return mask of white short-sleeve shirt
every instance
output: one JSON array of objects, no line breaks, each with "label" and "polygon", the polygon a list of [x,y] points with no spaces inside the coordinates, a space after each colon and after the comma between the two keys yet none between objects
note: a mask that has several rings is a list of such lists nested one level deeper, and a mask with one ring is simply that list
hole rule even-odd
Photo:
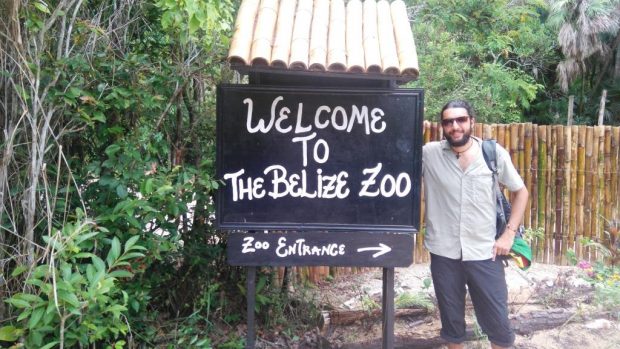
[{"label": "white short-sleeve shirt", "polygon": [[[427,249],[434,254],[454,259],[471,260],[483,260],[492,258],[492,249],[495,241],[496,221],[496,213],[492,174],[483,157],[480,138],[472,137],[479,148],[476,157],[464,172],[460,167],[457,159],[446,140],[427,143],[423,148],[423,177],[425,193],[425,208],[426,228],[424,242]],[[509,191],[517,191],[525,185],[512,163],[508,152],[498,144],[496,151],[497,155],[498,179]]]}]

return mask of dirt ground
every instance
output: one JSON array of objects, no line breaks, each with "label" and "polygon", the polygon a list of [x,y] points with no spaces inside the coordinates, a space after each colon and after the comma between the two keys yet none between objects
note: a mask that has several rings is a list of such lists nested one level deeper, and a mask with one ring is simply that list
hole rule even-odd
[{"label": "dirt ground", "polygon": [[[574,267],[562,267],[540,264],[534,264],[526,273],[513,266],[506,268],[511,318],[523,317],[536,312],[541,316],[556,311],[568,311],[575,314],[553,329],[535,331],[525,335],[517,335],[515,349],[587,348],[591,349],[608,348],[620,348],[620,325],[618,309],[604,309],[594,302],[594,289],[579,276],[580,270]],[[332,281],[321,284],[318,290],[322,306],[326,309],[337,310],[351,310],[368,309],[381,303],[382,276],[381,269],[355,275],[341,276]],[[354,343],[362,343],[381,339],[382,323],[380,317],[376,319],[357,321],[354,325],[342,326],[331,326],[323,328],[321,335],[328,344],[321,347],[355,347]],[[434,292],[432,285],[428,285],[430,273],[428,264],[416,264],[406,268],[396,268],[395,273],[395,288],[396,296],[407,294],[426,295],[434,301]],[[398,342],[398,338],[407,338],[413,345],[417,338],[432,338],[438,336],[440,325],[438,313],[435,308],[429,316],[402,318],[397,317],[395,321],[395,336],[400,347],[409,347],[406,343]],[[467,341],[464,347],[473,349],[490,347],[486,339]],[[476,327],[472,308],[468,307],[468,326]],[[442,344],[434,348],[446,348]]]}]

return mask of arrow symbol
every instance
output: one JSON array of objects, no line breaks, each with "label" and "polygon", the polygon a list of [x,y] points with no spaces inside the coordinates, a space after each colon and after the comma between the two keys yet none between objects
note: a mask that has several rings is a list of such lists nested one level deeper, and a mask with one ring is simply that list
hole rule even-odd
[{"label": "arrow symbol", "polygon": [[371,257],[376,258],[391,251],[390,247],[380,242],[378,247],[369,247],[359,248],[358,247],[357,252],[371,251],[379,251],[374,254]]}]

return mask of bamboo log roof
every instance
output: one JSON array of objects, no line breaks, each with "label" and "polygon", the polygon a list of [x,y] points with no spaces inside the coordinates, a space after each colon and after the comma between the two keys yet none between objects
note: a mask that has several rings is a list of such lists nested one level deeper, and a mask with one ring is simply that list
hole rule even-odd
[{"label": "bamboo log roof", "polygon": [[263,68],[284,71],[328,72],[386,78],[393,78],[400,81],[408,81],[417,79],[419,72],[417,52],[405,4],[402,0],[389,1],[385,0],[243,0],[238,11],[233,36],[228,54],[228,60],[235,69]]}]

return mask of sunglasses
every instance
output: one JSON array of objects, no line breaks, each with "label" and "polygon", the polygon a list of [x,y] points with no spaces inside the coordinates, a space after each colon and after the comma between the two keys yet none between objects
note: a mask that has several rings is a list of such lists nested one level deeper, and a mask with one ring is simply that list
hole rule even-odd
[{"label": "sunglasses", "polygon": [[447,127],[452,126],[455,121],[461,126],[465,124],[470,120],[470,116],[460,116],[462,117],[458,117],[449,119],[445,119],[441,120],[441,123],[443,127]]}]

